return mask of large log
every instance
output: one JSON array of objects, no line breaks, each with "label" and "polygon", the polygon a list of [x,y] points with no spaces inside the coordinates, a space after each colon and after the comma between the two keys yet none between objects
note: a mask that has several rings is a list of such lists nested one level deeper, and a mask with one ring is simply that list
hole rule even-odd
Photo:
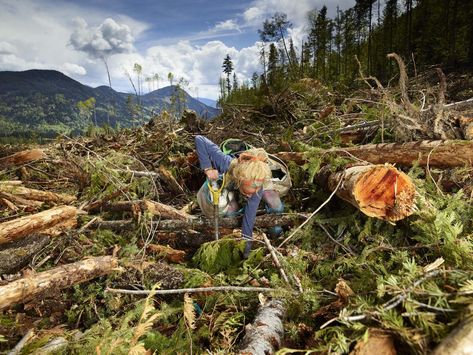
[{"label": "large log", "polygon": [[6,157],[0,158],[0,169],[4,169],[13,166],[27,163],[36,160],[42,159],[45,155],[43,150],[39,149],[34,149],[32,150],[22,151]]},{"label": "large log", "polygon": [[465,317],[455,329],[445,338],[442,341],[435,349],[432,353],[432,355],[469,355],[473,353],[473,306],[469,306]]},{"label": "large log", "polygon": [[260,355],[273,354],[281,345],[284,333],[283,323],[282,322],[285,311],[282,301],[278,300],[272,300],[264,305],[259,307],[256,317],[253,324],[248,324],[245,328],[245,335],[240,346],[239,354],[245,354]]},{"label": "large log", "polygon": [[337,196],[352,204],[365,214],[369,216],[393,222],[403,219],[412,214],[414,210],[415,186],[408,176],[391,165],[368,165],[366,166],[357,166],[351,167],[340,172],[331,174],[328,178],[328,186],[331,191],[335,190],[342,178],[342,181],[336,193]]},{"label": "large log", "polygon": [[33,235],[5,244],[0,245],[0,275],[7,274],[11,274],[17,272],[27,265],[38,252],[49,243],[50,238],[48,236],[36,235]]},{"label": "large log", "polygon": [[[336,148],[320,151],[320,156],[332,154],[339,156],[348,158],[352,157],[366,161],[373,164],[382,164],[387,163],[405,166],[412,166],[415,161],[421,166],[441,167],[446,168],[450,167],[469,166],[473,165],[473,141],[451,140],[444,141],[421,141],[402,143],[395,143],[373,144],[343,148]],[[307,157],[305,153],[295,152],[282,152],[274,155],[287,162],[292,161],[299,165],[304,165],[307,161]]]},{"label": "large log", "polygon": [[[214,225],[214,220],[205,218],[198,218],[190,220],[165,220],[155,221],[151,223],[153,227],[156,231],[173,231],[185,229],[188,229],[204,231],[213,231]],[[297,221],[308,217],[309,214],[288,214],[280,215],[270,214],[256,217],[255,227],[271,227],[279,225],[293,225],[297,223]],[[88,226],[88,228],[99,228],[115,230],[131,230],[136,227],[136,223],[132,220],[118,220],[108,221],[98,220]],[[241,227],[241,218],[221,218],[219,221],[219,227],[226,228],[237,228]]]},{"label": "large log", "polygon": [[18,239],[30,234],[34,234],[53,227],[58,224],[67,220],[75,219],[77,214],[77,208],[70,206],[60,206],[31,215],[26,216],[2,223],[0,223],[0,244],[2,244]]},{"label": "large log", "polygon": [[19,303],[25,303],[48,293],[56,293],[60,290],[92,279],[100,276],[109,274],[117,268],[118,262],[116,258],[109,256],[101,256],[88,259],[58,267],[39,273],[31,275],[15,281],[11,282],[4,286],[0,286],[0,310],[4,309]]},{"label": "large log", "polygon": [[11,194],[22,198],[28,200],[59,203],[64,203],[68,204],[76,200],[76,197],[70,195],[64,194],[55,193],[48,191],[39,190],[27,188],[23,186],[19,185],[0,184],[0,192]]},{"label": "large log", "polygon": [[104,211],[121,212],[130,212],[139,211],[143,213],[148,212],[154,215],[158,215],[164,218],[183,220],[194,219],[195,217],[179,210],[171,206],[162,203],[149,200],[143,200],[126,201],[108,202],[105,203],[100,206],[100,210]]}]

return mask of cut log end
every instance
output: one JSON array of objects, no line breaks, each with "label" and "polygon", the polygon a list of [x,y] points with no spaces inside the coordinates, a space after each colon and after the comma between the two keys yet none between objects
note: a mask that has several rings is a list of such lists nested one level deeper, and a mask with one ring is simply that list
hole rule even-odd
[{"label": "cut log end", "polygon": [[405,218],[413,213],[414,209],[415,187],[411,180],[407,175],[388,165],[384,166],[374,166],[368,170],[356,181],[353,192],[354,197],[361,211],[368,216],[394,222]]}]

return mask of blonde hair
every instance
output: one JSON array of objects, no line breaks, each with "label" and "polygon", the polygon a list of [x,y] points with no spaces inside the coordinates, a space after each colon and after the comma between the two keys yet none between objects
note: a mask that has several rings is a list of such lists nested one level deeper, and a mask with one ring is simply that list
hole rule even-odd
[{"label": "blonde hair", "polygon": [[239,157],[233,160],[229,169],[229,180],[235,184],[239,188],[244,180],[263,180],[265,185],[269,182],[272,176],[271,170],[268,163],[268,155],[264,149],[260,148],[255,148],[241,153]]}]

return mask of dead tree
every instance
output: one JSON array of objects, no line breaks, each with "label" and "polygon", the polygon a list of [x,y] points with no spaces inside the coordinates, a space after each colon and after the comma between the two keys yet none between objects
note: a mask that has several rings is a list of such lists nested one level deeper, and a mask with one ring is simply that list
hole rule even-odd
[{"label": "dead tree", "polygon": [[[445,141],[420,141],[401,143],[370,144],[366,145],[343,148],[336,148],[325,150],[320,152],[321,157],[333,155],[365,161],[374,164],[382,164],[387,163],[405,166],[412,166],[414,162],[418,162],[420,166],[442,167],[446,168],[451,167],[456,167],[469,166],[473,165],[473,141],[451,140]],[[293,152],[282,152],[274,155],[287,162],[292,161],[299,165],[305,164],[309,157],[305,153]]]},{"label": "dead tree", "polygon": [[252,324],[248,324],[245,328],[245,335],[240,346],[239,354],[245,354],[260,355],[273,354],[281,345],[284,333],[283,323],[283,319],[285,311],[283,304],[281,300],[271,300],[264,305],[259,307],[255,320]]},{"label": "dead tree", "polygon": [[442,341],[435,349],[432,353],[432,355],[466,355],[472,353],[473,345],[473,317],[472,312],[473,308],[470,306],[468,309],[467,315],[459,325],[445,338]]},{"label": "dead tree", "polygon": [[43,295],[53,294],[64,288],[90,280],[99,276],[106,275],[110,273],[116,269],[118,265],[118,260],[110,256],[101,256],[87,259],[55,268],[19,279],[0,287],[0,310],[10,307],[19,303],[25,303],[33,300]]},{"label": "dead tree", "polygon": [[6,157],[0,159],[0,169],[10,168],[8,167],[24,164],[36,160],[42,159],[45,155],[43,150],[39,149],[34,149],[32,150],[22,151]]},{"label": "dead tree", "polygon": [[26,216],[2,223],[0,223],[0,244],[2,244],[21,238],[25,236],[43,231],[53,227],[68,220],[76,219],[77,209],[71,206],[60,206],[34,214]]}]

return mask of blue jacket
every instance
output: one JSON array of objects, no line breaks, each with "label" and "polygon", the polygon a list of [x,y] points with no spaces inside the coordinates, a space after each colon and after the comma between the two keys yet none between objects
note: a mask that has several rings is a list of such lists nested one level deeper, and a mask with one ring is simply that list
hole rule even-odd
[{"label": "blue jacket", "polygon": [[[217,169],[220,174],[222,174],[228,171],[231,162],[234,158],[223,153],[217,145],[205,137],[198,134],[195,138],[196,149],[201,169],[213,168]],[[244,209],[244,213],[242,223],[242,237],[251,241],[253,235],[253,231],[257,210],[262,197],[262,190],[260,190],[247,199],[247,203]]]}]

